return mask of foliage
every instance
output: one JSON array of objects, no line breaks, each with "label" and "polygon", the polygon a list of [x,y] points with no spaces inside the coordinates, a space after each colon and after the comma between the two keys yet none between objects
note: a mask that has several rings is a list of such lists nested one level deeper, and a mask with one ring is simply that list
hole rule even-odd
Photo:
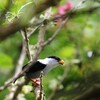
[{"label": "foliage", "polygon": [[[94,85],[96,82],[96,84],[100,84],[100,76],[99,72],[100,70],[100,20],[99,16],[100,14],[100,10],[98,10],[91,14],[88,13],[84,14],[80,14],[75,17],[70,18],[68,22],[66,23],[61,31],[52,42],[51,44],[47,45],[40,54],[39,58],[44,58],[50,55],[55,55],[60,57],[64,59],[65,60],[65,64],[63,68],[62,67],[58,67],[51,71],[48,75],[43,78],[43,82],[44,90],[46,94],[46,98],[50,98],[50,95],[53,99],[51,100],[71,100],[75,97],[82,93],[87,89]],[[15,70],[15,67],[17,63],[17,58],[18,60],[21,51],[22,45],[22,38],[19,31],[17,33],[11,36],[4,41],[0,43],[0,76],[2,76],[0,80],[0,85],[4,85],[3,84],[10,76],[12,76]],[[7,19],[4,19],[3,23],[0,21],[2,25],[9,23],[8,20],[12,20],[15,16],[19,16],[18,13],[19,9],[24,5],[29,2],[34,1],[32,0],[15,0],[9,11],[12,15],[7,15]],[[54,21],[52,28],[50,24],[49,24],[46,32],[45,39],[45,40],[53,34],[58,28],[62,20],[61,21],[56,23],[58,25],[54,25]],[[31,36],[28,43],[34,47],[36,44],[38,38],[38,34],[39,30],[38,28]],[[51,95],[55,90],[56,86],[52,86],[59,83],[59,80],[63,79],[62,78],[65,71],[65,70],[69,70],[67,71],[66,72],[66,77],[59,86],[55,94],[56,95],[51,96]],[[5,8],[6,4],[7,4],[5,0],[0,0],[0,12]],[[6,91],[0,93],[0,100],[4,100],[6,95],[8,94],[8,90],[4,90]],[[32,94],[34,93],[29,93],[25,95],[25,96],[27,100],[33,100],[34,95]],[[79,9],[82,7],[86,9],[91,8],[91,4],[88,8],[88,5],[85,1]],[[52,13],[54,13],[58,10],[58,6],[52,9]],[[98,2],[93,1],[89,1],[87,2],[92,2],[100,6],[99,0],[96,1]],[[67,1],[65,0],[64,0],[59,4],[59,6],[65,3],[62,3]],[[78,0],[75,2],[73,2],[74,5],[78,2],[80,1]],[[28,62],[27,56],[24,63]],[[55,16],[58,14],[54,14],[51,16]],[[93,74],[94,72],[98,73],[98,74]],[[91,79],[86,77],[88,77],[91,76]],[[40,15],[38,15],[37,17],[38,19]],[[94,75],[97,77],[95,79]]]}]

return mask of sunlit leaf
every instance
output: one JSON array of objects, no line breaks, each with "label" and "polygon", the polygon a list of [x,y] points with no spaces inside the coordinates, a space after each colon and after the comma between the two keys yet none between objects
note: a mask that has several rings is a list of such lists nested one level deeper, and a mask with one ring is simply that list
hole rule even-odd
[{"label": "sunlit leaf", "polygon": [[7,55],[3,53],[0,53],[0,68],[6,68],[7,69],[12,68],[12,59]]}]

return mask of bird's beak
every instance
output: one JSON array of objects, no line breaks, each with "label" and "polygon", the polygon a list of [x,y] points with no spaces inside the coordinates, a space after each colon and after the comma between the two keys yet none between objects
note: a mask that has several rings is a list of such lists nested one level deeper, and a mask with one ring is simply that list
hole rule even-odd
[{"label": "bird's beak", "polygon": [[64,60],[60,60],[59,63],[60,64],[64,65],[62,64],[64,64]]}]

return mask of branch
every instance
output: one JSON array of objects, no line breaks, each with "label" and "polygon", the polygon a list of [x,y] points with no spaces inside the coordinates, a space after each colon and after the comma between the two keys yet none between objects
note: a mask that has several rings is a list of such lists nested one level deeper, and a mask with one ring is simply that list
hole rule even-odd
[{"label": "branch", "polygon": [[40,99],[42,100],[43,97],[44,99],[43,87],[42,81],[43,79],[43,72],[41,70],[40,79]]},{"label": "branch", "polygon": [[[16,100],[16,99],[18,95],[22,89],[23,85],[28,84],[30,82],[28,81],[30,80],[26,79],[22,82],[20,82],[17,86],[16,91],[15,91],[13,96],[11,100]],[[19,79],[19,81],[20,81],[20,80]]]},{"label": "branch", "polygon": [[[20,23],[22,22],[19,18],[18,20],[14,20],[13,23],[11,23],[3,27],[0,27],[0,34],[1,32],[0,37],[0,42],[4,40],[9,36],[13,34],[19,30],[24,28],[28,26],[28,20],[27,22],[26,20],[25,23],[27,23],[27,24],[22,24]],[[98,6],[96,7],[90,8],[85,10],[83,9],[77,10],[79,11],[70,12],[65,15],[62,16],[62,15],[58,17],[55,17],[49,20],[54,21],[60,18],[64,18],[65,20],[66,16],[70,15],[72,17],[78,16],[84,14],[91,14],[97,10],[100,9],[100,6]],[[42,20],[42,22],[32,25],[35,26],[40,24],[44,22]],[[35,15],[39,14],[37,13],[35,14],[33,15]]]},{"label": "branch", "polygon": [[[20,72],[22,68],[22,66],[24,62],[25,57],[26,55],[25,50],[24,41],[23,43],[22,50],[20,54],[20,56],[17,63],[15,72],[14,77],[16,77]],[[10,79],[6,82],[5,82],[4,86],[0,87],[0,92],[7,88],[10,84],[13,78]]]},{"label": "branch", "polygon": [[[22,31],[20,31],[22,36],[23,44],[23,46],[20,58],[19,57],[18,63],[16,67],[15,76],[14,74],[15,77],[21,72],[23,64],[25,57],[26,53],[27,54],[29,59],[29,63],[32,59],[29,49],[29,43],[26,31],[26,29]],[[26,77],[23,82],[23,79],[19,80],[18,79],[16,84],[15,82],[15,84],[10,86],[10,95],[9,93],[8,98],[12,99],[12,100],[16,99],[23,86],[24,85],[29,83],[29,81]],[[12,87],[14,90],[15,91],[12,91]],[[26,48],[26,52],[25,51]]]},{"label": "branch", "polygon": [[45,46],[46,45],[50,44],[55,38],[59,33],[65,24],[69,19],[69,17],[67,17],[58,28],[54,34],[46,41],[45,41],[43,45]]},{"label": "branch", "polygon": [[40,84],[35,86],[34,89],[35,95],[36,93],[36,100],[45,100],[45,96],[43,88],[43,82],[42,84],[43,78],[43,73],[42,70],[39,78],[40,78],[39,81],[40,79]]},{"label": "branch", "polygon": [[0,91],[4,90],[6,88],[10,85],[10,83],[14,82],[19,78],[23,76],[24,74],[30,67],[31,66],[35,63],[39,55],[43,48],[43,44],[45,31],[45,26],[42,26],[39,32],[38,42],[36,48],[34,55],[33,61],[27,65],[26,69],[25,70],[20,72],[17,76],[13,77],[12,79],[7,82],[6,82],[4,86],[0,88]]},{"label": "branch", "polygon": [[[21,31],[23,43],[22,51],[20,57],[18,61],[18,65],[17,63],[15,74],[14,77],[15,77],[21,72],[22,68],[25,58],[26,54],[27,54],[29,58],[29,62],[31,60],[31,56],[29,50],[28,38],[27,37],[26,31],[24,32],[25,31]],[[9,91],[10,89],[10,92],[8,96],[8,98],[12,99],[12,100],[16,99],[18,95],[24,84],[28,84],[29,80],[25,78],[24,82],[23,79],[19,80],[16,81],[18,82],[13,85],[11,85]],[[14,90],[15,91],[12,91],[12,87]],[[25,51],[26,48],[26,53]]]},{"label": "branch", "polygon": [[[41,12],[45,10],[49,7],[52,6],[56,6],[59,2],[61,0],[40,0],[42,1],[38,0],[37,4],[34,6],[34,3],[31,3],[30,9],[26,9],[20,16],[18,19],[16,19],[11,23],[7,25],[0,27],[0,42],[7,38],[9,36],[24,28],[28,26],[29,22],[33,17],[34,16],[41,13]],[[27,15],[26,13],[27,11]]]},{"label": "branch", "polygon": [[[41,99],[42,100],[43,97],[43,100],[45,99],[45,98],[42,85],[42,81],[43,73],[41,73],[40,80],[40,88],[39,87],[35,87],[37,91],[37,88],[40,89],[40,97],[39,100]],[[16,91],[14,97],[13,95],[13,99],[17,99],[16,98],[21,89],[24,84],[27,84],[25,83],[28,82],[29,82],[29,80],[27,81],[27,78],[26,81],[26,82],[23,83],[18,87]],[[46,26],[44,25],[42,25],[40,29],[39,34],[45,34],[46,30]],[[41,42],[44,42],[44,36],[43,35],[39,35],[38,39],[39,37],[39,41],[40,39],[41,37],[43,41],[40,41],[39,42],[41,45]],[[27,46],[26,47],[28,50],[29,51],[28,40],[27,40],[27,36],[26,36],[27,34],[23,37],[26,37],[26,38],[26,39],[25,39],[27,43],[26,44]],[[48,16],[48,13],[47,15],[48,9],[45,14],[45,16]],[[38,96],[36,93],[36,98]],[[24,34],[26,32],[25,30]],[[29,52],[27,52],[27,53],[31,53]],[[32,56],[31,54],[30,56]],[[22,33],[23,33],[23,32],[22,31]]]},{"label": "branch", "polygon": [[24,30],[21,30],[21,32],[23,39],[25,43],[26,53],[28,57],[30,63],[32,61],[32,57],[30,53],[29,46],[29,39],[27,35],[26,29],[22,29]]},{"label": "branch", "polygon": [[[43,46],[42,46],[44,39],[45,30],[45,26],[41,26],[39,33],[38,41],[36,49],[34,55],[33,62],[30,64],[34,64],[37,59],[37,58],[42,50]],[[28,65],[26,69],[23,71],[19,73],[10,80],[9,81],[5,83],[5,85],[0,88],[0,92],[7,88],[10,84],[22,76],[26,70],[27,71],[30,67],[32,65]],[[21,82],[16,84],[17,86],[17,87],[13,93],[12,97],[9,98],[12,100],[13,100],[17,98],[17,96],[22,88],[23,85],[29,82],[30,81],[26,79],[26,80],[23,81],[25,82]],[[25,52],[25,51],[24,50],[24,52]],[[10,96],[11,96],[11,95],[10,94]]]}]

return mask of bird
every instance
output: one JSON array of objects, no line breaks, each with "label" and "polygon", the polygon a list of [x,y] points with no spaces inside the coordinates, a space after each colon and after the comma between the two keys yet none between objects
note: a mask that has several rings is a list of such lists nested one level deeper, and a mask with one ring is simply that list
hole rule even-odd
[{"label": "bird", "polygon": [[[37,82],[41,74],[42,71],[44,76],[45,75],[49,72],[54,68],[60,65],[63,65],[64,64],[64,60],[63,60],[60,58],[56,56],[49,56],[49,57],[42,59],[38,59],[35,64],[31,65],[28,71],[25,72],[26,77],[32,81],[33,81],[34,84],[36,80]],[[25,65],[24,65],[22,69],[23,70],[27,67],[29,63]],[[30,63],[32,63],[31,61]]]}]

